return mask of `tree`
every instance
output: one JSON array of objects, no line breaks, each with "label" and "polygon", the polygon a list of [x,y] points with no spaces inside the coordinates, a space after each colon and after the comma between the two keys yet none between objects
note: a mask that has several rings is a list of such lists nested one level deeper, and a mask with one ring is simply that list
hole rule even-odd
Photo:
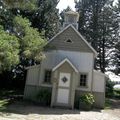
[{"label": "tree", "polygon": [[115,52],[113,56],[112,67],[114,68],[112,70],[118,75],[120,75],[120,42],[118,42],[115,47]]},{"label": "tree", "polygon": [[32,26],[36,28],[38,28],[38,29],[40,32],[44,30],[45,32],[45,34],[46,38],[50,39],[51,38],[58,32],[59,28],[59,16],[58,9],[56,9],[57,3],[58,5],[59,0],[43,0],[45,1],[38,0],[37,5],[38,9],[32,14],[32,18],[30,18],[31,23],[32,21]]},{"label": "tree", "polygon": [[14,20],[14,31],[15,35],[19,38],[20,48],[20,56],[23,56],[27,58],[36,60],[40,61],[42,56],[42,52],[43,48],[45,45],[46,44],[45,39],[43,35],[39,33],[37,29],[31,27],[31,24],[28,19],[24,18],[21,17],[23,16],[16,16]]},{"label": "tree", "polygon": [[16,8],[29,9],[35,9],[36,7],[36,1],[38,0],[4,0],[4,4],[9,8]]},{"label": "tree", "polygon": [[80,14],[79,25],[79,30],[87,39],[98,53],[98,56],[96,60],[95,67],[96,69],[100,69],[104,74],[106,68],[108,64],[108,59],[106,58],[108,55],[108,50],[114,48],[115,43],[117,38],[116,35],[117,32],[119,27],[118,26],[118,21],[116,20],[116,16],[113,5],[113,1],[109,0],[81,0],[78,2],[76,2],[76,6],[77,10]]},{"label": "tree", "polygon": [[11,67],[17,64],[18,64],[19,60],[19,54],[18,56],[19,52],[19,43],[17,37],[13,36],[15,35],[10,35],[7,31],[6,33],[1,25],[0,27],[0,72],[1,72],[8,69],[10,70]]},{"label": "tree", "polygon": [[[19,63],[16,65],[8,72],[8,71],[7,67],[6,70],[2,73],[1,78],[2,79],[9,81],[9,79],[19,81],[16,83],[23,83],[22,86],[24,86],[25,80],[25,67],[32,65],[38,64],[44,56],[43,51],[42,53],[43,48],[47,41],[46,41],[45,37],[49,39],[50,38],[56,33],[58,29],[59,19],[58,15],[58,11],[56,8],[58,1],[59,0],[43,0],[45,1],[37,0],[4,0],[0,0],[0,25],[3,25],[5,30],[10,32],[8,33],[13,35],[15,35],[18,40],[19,47],[18,50],[19,50],[18,54],[19,59]],[[5,77],[8,76],[10,77]],[[6,86],[6,81],[5,84]]]},{"label": "tree", "polygon": [[10,10],[6,9],[6,7],[2,0],[0,0],[0,25],[1,25],[6,29],[4,30],[9,30],[7,29],[11,30],[12,21],[14,17]]},{"label": "tree", "polygon": [[22,18],[22,16],[16,16],[14,20],[14,30],[13,28],[15,35],[19,38],[20,50],[19,56],[20,58],[20,63],[13,69],[14,75],[18,80],[20,79],[24,80],[25,72],[25,67],[33,65],[40,63],[40,61],[44,58],[44,54],[42,53],[43,49],[44,45],[45,47],[46,41],[43,34],[38,32],[38,30],[32,27],[31,28],[31,24],[30,21],[26,18]]},{"label": "tree", "polygon": [[[109,56],[110,60],[109,61],[109,65],[108,70],[112,71],[116,74],[118,74],[116,75],[120,74],[120,40],[119,42],[120,38],[120,32],[119,27],[120,29],[120,24],[118,24],[117,28],[118,28],[115,32],[115,34],[111,37],[114,37],[114,44],[113,42],[114,48],[112,49],[110,49]],[[115,23],[119,23],[120,19],[120,13],[119,15],[120,11],[120,0],[118,0],[118,3],[114,6],[114,10],[113,10],[115,15],[114,18],[117,22]]]},{"label": "tree", "polygon": [[27,0],[27,3],[26,0],[19,1],[17,0],[12,1],[10,0],[4,0],[8,2],[6,2],[7,8],[9,8],[9,9],[12,13],[12,14],[16,16],[17,15],[22,15],[24,17],[28,18],[31,22],[32,27],[36,28],[40,31],[39,32],[45,31],[45,34],[46,38],[50,39],[51,38],[56,34],[57,31],[58,33],[59,21],[58,9],[56,9],[57,3],[58,5],[59,0],[43,0],[45,1],[37,0]]}]

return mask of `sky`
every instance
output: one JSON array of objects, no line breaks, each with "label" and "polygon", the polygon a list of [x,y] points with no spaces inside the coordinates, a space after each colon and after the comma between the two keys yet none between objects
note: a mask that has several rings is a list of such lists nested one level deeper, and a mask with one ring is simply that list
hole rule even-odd
[{"label": "sky", "polygon": [[59,12],[68,7],[66,6],[70,6],[71,8],[71,9],[75,11],[75,7],[74,0],[60,0],[60,2],[58,4],[57,8],[59,8]]},{"label": "sky", "polygon": [[[74,0],[60,0],[60,2],[59,2],[57,7],[59,10],[60,13],[63,9],[67,8],[67,6],[70,6],[72,10],[76,11],[75,10],[75,5]],[[117,0],[114,1],[117,2]]]}]

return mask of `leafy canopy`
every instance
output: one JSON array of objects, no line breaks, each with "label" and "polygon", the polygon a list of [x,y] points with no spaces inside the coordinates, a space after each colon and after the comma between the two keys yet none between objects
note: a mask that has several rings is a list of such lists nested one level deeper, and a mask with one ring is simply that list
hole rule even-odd
[{"label": "leafy canopy", "polygon": [[31,24],[28,19],[24,18],[23,18],[20,16],[16,16],[14,20],[15,27],[14,30],[16,34],[19,38],[20,48],[20,55],[24,56],[25,57],[30,59],[34,59],[38,61],[40,61],[43,56],[44,56],[42,52],[43,48],[46,44],[46,41],[41,32],[41,34],[40,34],[37,29],[31,27]]},{"label": "leafy canopy", "polygon": [[20,16],[16,16],[14,20],[14,31],[15,35],[11,34],[10,35],[10,31],[6,32],[6,30],[5,32],[2,26],[0,26],[0,71],[7,70],[11,68],[11,66],[12,66],[19,63],[19,59],[22,57],[23,59],[23,57],[27,59],[32,59],[38,61],[40,61],[44,56],[42,52],[43,48],[46,44],[46,41],[42,34],[39,33],[37,29],[31,27],[31,24],[28,19],[24,18],[23,18]]},{"label": "leafy canopy", "polygon": [[4,0],[4,4],[9,8],[18,8],[27,9],[25,8],[29,9],[33,9],[32,10],[36,8],[36,4],[37,0]]},{"label": "leafy canopy", "polygon": [[13,36],[15,35],[10,35],[10,34],[4,31],[2,26],[0,26],[0,72],[3,70],[10,69],[12,65],[14,65],[18,63],[19,61],[19,54],[18,56],[19,50],[19,43],[17,37]]}]

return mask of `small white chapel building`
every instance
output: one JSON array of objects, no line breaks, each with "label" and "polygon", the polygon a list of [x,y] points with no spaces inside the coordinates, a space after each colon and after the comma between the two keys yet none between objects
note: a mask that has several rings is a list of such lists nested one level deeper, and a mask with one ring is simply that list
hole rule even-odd
[{"label": "small white chapel building", "polygon": [[52,47],[53,48],[49,50],[49,46],[47,51],[44,51],[46,58],[42,60],[40,65],[32,66],[27,68],[27,75],[25,88],[24,93],[24,98],[32,100],[39,91],[39,89],[48,89],[51,93],[51,107],[54,106],[60,106],[64,107],[74,108],[75,100],[81,96],[83,94],[87,93],[91,93],[93,94],[95,98],[95,102],[94,106],[101,108],[105,107],[104,106],[105,100],[105,85],[106,75],[102,73],[95,70],[94,69],[94,59],[96,58],[97,54],[97,53],[94,49],[77,30],[78,28],[78,24],[77,22],[79,17],[77,12],[69,11],[65,13],[65,20],[63,25],[63,29],[58,33],[50,40],[49,41],[47,45]]}]

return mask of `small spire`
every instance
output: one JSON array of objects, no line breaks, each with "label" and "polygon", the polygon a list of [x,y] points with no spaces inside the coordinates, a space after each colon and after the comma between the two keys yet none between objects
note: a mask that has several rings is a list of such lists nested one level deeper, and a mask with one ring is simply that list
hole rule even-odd
[{"label": "small spire", "polygon": [[77,30],[78,28],[78,23],[77,23],[79,18],[79,14],[76,12],[71,10],[69,11],[68,11],[64,13],[64,17],[65,19],[64,20],[63,27],[65,27],[69,25],[70,24],[72,24]]}]

